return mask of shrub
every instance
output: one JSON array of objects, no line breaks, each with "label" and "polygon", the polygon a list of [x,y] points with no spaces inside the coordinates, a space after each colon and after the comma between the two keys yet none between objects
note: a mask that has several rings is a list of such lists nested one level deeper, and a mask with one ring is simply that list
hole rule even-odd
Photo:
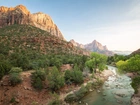
[{"label": "shrub", "polygon": [[0,62],[0,79],[2,79],[2,77],[6,74],[8,74],[9,70],[10,72],[11,66],[7,61],[2,61],[4,62]]},{"label": "shrub", "polygon": [[67,83],[71,83],[72,82],[78,84],[82,83],[83,81],[83,74],[82,73],[76,65],[73,70],[66,70],[64,78],[65,78],[66,82]]},{"label": "shrub", "polygon": [[66,102],[71,103],[71,102],[80,100],[81,98],[85,96],[85,95],[88,91],[86,87],[82,86],[79,90],[72,94],[67,95],[65,99]]},{"label": "shrub", "polygon": [[14,86],[20,83],[21,83],[22,80],[21,79],[19,73],[11,73],[10,76],[9,81],[10,79],[11,85],[13,85]]},{"label": "shrub", "polygon": [[46,74],[45,71],[41,70],[36,70],[36,71],[32,73],[32,79],[34,80],[39,77],[43,82],[46,78]]},{"label": "shrub", "polygon": [[59,97],[55,92],[54,94],[50,94],[52,95],[52,99],[49,103],[48,105],[62,105],[60,99],[59,101]]},{"label": "shrub", "polygon": [[36,70],[36,71],[32,73],[31,77],[32,79],[32,83],[33,87],[39,90],[41,90],[43,87],[42,80],[43,82],[46,78],[46,76],[45,71],[40,70]]},{"label": "shrub", "polygon": [[65,99],[66,102],[70,103],[77,100],[77,98],[75,94],[68,94]]},{"label": "shrub", "polygon": [[64,87],[64,78],[61,74],[56,67],[53,67],[52,71],[51,69],[48,76],[49,86],[49,88],[53,91],[55,91],[62,87],[63,85]]},{"label": "shrub", "polygon": [[82,98],[88,91],[83,85],[77,92],[75,92],[76,95],[78,100]]},{"label": "shrub", "polygon": [[140,85],[140,77],[139,76],[132,79],[132,81],[131,85],[134,89],[136,94],[137,92],[138,94],[138,88]]},{"label": "shrub", "polygon": [[38,76],[33,82],[33,87],[39,90],[41,90],[43,87],[43,85],[41,80]]},{"label": "shrub", "polygon": [[18,73],[22,72],[22,69],[18,67],[12,67],[10,71],[8,72],[11,73]]}]

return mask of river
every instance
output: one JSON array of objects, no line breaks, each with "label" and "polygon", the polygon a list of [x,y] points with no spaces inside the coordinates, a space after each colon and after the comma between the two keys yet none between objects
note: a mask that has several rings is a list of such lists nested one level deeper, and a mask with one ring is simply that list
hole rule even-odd
[{"label": "river", "polygon": [[131,97],[134,93],[134,89],[132,88],[130,84],[131,82],[131,78],[127,77],[125,74],[121,74],[117,72],[117,68],[110,66],[108,66],[108,69],[114,72],[114,75],[109,77],[107,81],[105,81],[102,87],[97,91],[90,92],[90,93],[81,99],[80,103],[77,103],[77,105],[131,105]]}]

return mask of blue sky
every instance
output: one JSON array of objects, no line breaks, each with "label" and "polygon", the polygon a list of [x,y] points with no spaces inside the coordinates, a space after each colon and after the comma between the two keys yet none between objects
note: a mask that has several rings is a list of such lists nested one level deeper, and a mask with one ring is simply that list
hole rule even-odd
[{"label": "blue sky", "polygon": [[66,40],[74,39],[76,41],[80,43],[85,44],[89,43],[95,40],[99,41],[103,45],[107,45],[108,49],[111,50],[131,50],[129,51],[137,50],[140,46],[140,0],[5,0],[0,0],[0,6],[3,6],[14,7],[17,5],[22,4],[26,6],[28,10],[32,13],[38,12],[42,12],[47,14],[51,16],[53,20],[57,25],[63,34]]}]

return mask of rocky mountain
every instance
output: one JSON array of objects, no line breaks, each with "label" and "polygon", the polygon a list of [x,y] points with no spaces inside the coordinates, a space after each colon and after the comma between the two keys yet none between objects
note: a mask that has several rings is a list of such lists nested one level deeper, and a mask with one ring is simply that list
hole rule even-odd
[{"label": "rocky mountain", "polygon": [[128,55],[132,53],[132,51],[123,51],[113,50],[115,51],[111,51],[114,52],[115,54],[122,55]]},{"label": "rocky mountain", "polygon": [[32,14],[30,12],[26,7],[22,5],[19,5],[13,8],[13,7],[8,8],[8,7],[1,6],[0,9],[0,28],[11,25],[16,24],[26,24],[34,26],[46,31],[48,31],[52,35],[56,36],[61,39],[64,40],[65,40],[62,34],[55,23],[53,21],[49,15],[45,14],[40,12]]},{"label": "rocky mountain", "polygon": [[140,54],[140,48],[137,50],[132,52],[131,55],[133,55]]},{"label": "rocky mountain", "polygon": [[107,47],[108,46],[104,46],[100,43],[95,40],[91,43],[85,45],[81,44],[80,44],[76,42],[72,39],[72,40],[69,41],[75,46],[83,49],[84,49],[94,52],[96,52],[110,56],[114,54],[113,52],[108,50]]},{"label": "rocky mountain", "polygon": [[95,40],[93,42],[88,44],[84,45],[85,49],[95,52],[96,52],[110,56],[114,54],[113,52],[108,50],[106,46],[104,46],[100,43]]},{"label": "rocky mountain", "polygon": [[70,40],[70,41],[73,45],[77,47],[82,48],[84,49],[84,45],[83,44],[79,44],[79,43],[74,41],[74,39]]}]

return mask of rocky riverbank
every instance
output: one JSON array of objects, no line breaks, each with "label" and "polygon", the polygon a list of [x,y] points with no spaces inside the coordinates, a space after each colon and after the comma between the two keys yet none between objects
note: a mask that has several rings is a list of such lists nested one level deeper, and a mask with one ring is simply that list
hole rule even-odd
[{"label": "rocky riverbank", "polygon": [[[139,85],[138,92],[138,93],[133,95],[131,99],[131,101],[132,105],[140,105],[140,87]],[[135,73],[127,73],[126,75],[130,77],[131,78],[133,78],[137,76],[137,74]]]},{"label": "rocky riverbank", "polygon": [[[99,86],[98,82],[103,82],[102,83],[108,79],[108,77],[113,75],[115,74],[111,71],[109,70],[105,70],[102,72],[96,72],[98,73],[94,74],[94,77],[86,81],[82,84],[80,86],[76,86],[71,89],[73,90],[67,93],[61,93],[60,96],[60,100],[64,101],[63,102],[63,105],[68,105],[68,103],[65,103],[64,100],[69,94],[71,99],[72,96],[74,99],[78,97],[75,96],[76,93],[80,93],[81,87],[84,86],[86,88],[89,83],[93,84],[91,83],[96,84],[97,82],[98,86],[97,84],[96,87],[89,89],[88,92],[96,91],[100,93],[100,89],[99,91],[100,85]],[[87,92],[84,93],[87,94]],[[81,102],[80,100],[79,102]],[[82,94],[83,96],[83,93]]]}]

